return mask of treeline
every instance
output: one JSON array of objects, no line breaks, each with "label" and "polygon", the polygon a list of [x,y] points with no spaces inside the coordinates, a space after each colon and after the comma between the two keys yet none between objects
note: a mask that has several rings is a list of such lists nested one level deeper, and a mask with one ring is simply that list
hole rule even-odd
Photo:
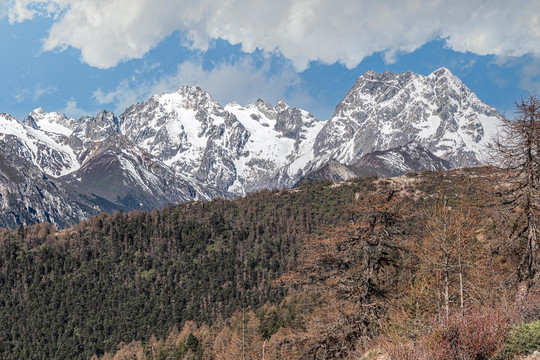
[{"label": "treeline", "polygon": [[152,335],[163,338],[173,327],[182,327],[187,320],[210,323],[226,318],[239,308],[256,308],[268,301],[279,301],[285,294],[284,288],[272,286],[272,281],[294,267],[299,249],[299,240],[323,226],[338,224],[348,219],[348,209],[344,206],[371,185],[370,179],[336,187],[325,184],[311,184],[295,190],[278,192],[262,191],[234,201],[217,200],[205,203],[197,202],[168,207],[150,212],[133,211],[128,213],[100,214],[69,229],[57,231],[48,223],[10,230],[1,230],[0,238],[0,357],[4,359],[37,358],[82,359],[114,350],[120,343],[135,340],[148,341]]}]

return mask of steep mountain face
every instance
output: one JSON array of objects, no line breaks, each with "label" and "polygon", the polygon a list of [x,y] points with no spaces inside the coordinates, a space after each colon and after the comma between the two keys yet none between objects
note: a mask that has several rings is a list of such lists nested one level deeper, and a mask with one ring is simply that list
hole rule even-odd
[{"label": "steep mountain face", "polygon": [[371,153],[363,155],[359,160],[350,165],[359,176],[372,175],[387,177],[400,176],[412,172],[418,172],[426,170],[436,171],[443,170],[448,170],[452,168],[450,162],[436,156],[416,143],[412,142],[406,145],[382,151],[375,151]]},{"label": "steep mountain face", "polygon": [[[105,110],[92,117],[74,119],[38,108],[32,112],[21,122],[7,114],[0,114],[0,141],[10,164],[5,170],[3,183],[28,208],[36,209],[40,206],[33,204],[38,198],[16,187],[38,184],[40,189],[46,186],[57,187],[49,193],[57,204],[65,204],[73,210],[70,219],[81,219],[99,211],[139,208],[147,209],[181,201],[210,199],[216,197],[231,198],[261,189],[290,187],[306,179],[344,180],[356,175],[372,175],[393,176],[411,171],[477,165],[486,142],[500,123],[500,115],[492,108],[484,104],[457,78],[443,67],[427,77],[411,73],[401,74],[369,72],[361,76],[336,109],[334,117],[323,123],[306,111],[291,107],[281,100],[275,106],[259,99],[255,104],[244,106],[234,103],[222,106],[200,87],[182,87],[173,93],[156,95],[144,102],[133,105],[118,116]],[[26,220],[13,220],[24,223],[49,220],[52,208]],[[18,182],[8,175],[14,173],[19,180],[27,168],[31,176]],[[417,145],[408,145],[413,140]]]},{"label": "steep mountain face", "polygon": [[[132,141],[176,170],[196,175],[203,161],[209,139],[213,140],[217,137],[226,137],[231,134],[238,134],[239,138],[230,139],[234,145],[243,138],[244,129],[239,128],[221,106],[211,98],[208,94],[197,87],[182,87],[177,92],[170,94],[155,95],[144,103],[134,105],[127,109],[120,117],[120,128],[123,134]],[[222,134],[226,126],[228,133]]]},{"label": "steep mountain face", "polygon": [[1,142],[2,151],[0,155],[0,224],[5,227],[14,227],[20,224],[28,224],[40,222],[51,222],[60,228],[72,225],[84,218],[96,213],[100,210],[76,201],[69,196],[66,186],[62,181],[51,177],[43,171],[28,156],[28,145],[16,136],[3,134]]},{"label": "steep mountain face", "polygon": [[[260,100],[246,107],[233,103],[223,107],[213,100],[209,94],[197,87],[182,87],[176,93],[157,95],[145,102],[128,108],[120,117],[120,131],[133,142],[168,165],[177,173],[181,173],[191,176],[204,183],[215,185],[218,189],[238,195],[266,187],[279,170],[311,152],[311,145],[316,134],[322,127],[321,123],[308,112],[290,107],[281,100],[274,106]],[[296,173],[305,165],[301,163],[292,167],[291,172]]]},{"label": "steep mountain face", "polygon": [[279,188],[292,186],[297,179],[302,175],[305,167],[313,158],[312,144],[317,134],[324,125],[314,117],[306,111],[291,107],[281,100],[274,106],[259,99],[255,104],[243,107],[235,103],[227,105],[225,109],[234,115],[248,131],[249,135],[243,156],[236,159],[235,166],[239,175],[231,190],[235,193],[246,193],[265,188]]},{"label": "steep mountain face", "polygon": [[94,117],[83,117],[78,120],[79,124],[70,135],[80,139],[84,144],[89,143],[106,140],[106,139],[119,133],[118,120],[111,111],[102,111]]},{"label": "steep mountain face", "polygon": [[449,161],[453,167],[473,166],[478,164],[486,142],[500,123],[500,116],[495,109],[483,103],[456,77],[448,69],[442,68],[427,76],[412,73],[398,74],[387,72],[380,74],[370,71],[359,77],[353,87],[337,107],[333,116],[325,125],[316,138],[314,149],[317,158],[328,159],[334,158],[342,163],[351,164],[363,155],[374,151],[387,149],[415,141],[436,155]]},{"label": "steep mountain face", "polygon": [[356,177],[370,176],[391,177],[404,175],[408,173],[428,170],[435,171],[452,169],[451,164],[447,161],[436,156],[417,143],[412,142],[403,146],[381,151],[376,151],[363,155],[360,159],[349,165],[342,164],[335,160],[331,160],[316,170],[303,177],[295,186],[298,186],[306,182],[315,182],[328,181],[337,182],[349,180]]},{"label": "steep mountain face", "polygon": [[150,209],[168,204],[194,200],[207,200],[217,197],[228,197],[227,194],[209,186],[201,186],[173,173],[171,169],[155,158],[135,146],[122,135],[115,134],[100,142],[96,142],[82,153],[80,157],[84,160],[80,169],[61,178],[72,185],[74,189],[98,197],[98,200],[105,199],[119,209],[127,210],[135,208]]},{"label": "steep mountain face", "polygon": [[[309,173],[305,176],[300,179],[294,186],[298,187],[305,183],[316,182],[323,182],[327,181],[334,182],[340,182],[352,179],[360,176],[356,169],[350,166],[342,164],[335,160],[330,160],[325,164],[318,169]],[[362,174],[365,176],[370,174]]]}]

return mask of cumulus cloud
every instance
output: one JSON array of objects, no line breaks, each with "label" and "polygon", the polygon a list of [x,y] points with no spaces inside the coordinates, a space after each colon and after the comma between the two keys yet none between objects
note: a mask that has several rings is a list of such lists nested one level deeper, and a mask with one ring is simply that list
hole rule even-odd
[{"label": "cumulus cloud", "polygon": [[[155,94],[177,91],[178,84],[197,85],[209,92],[214,99],[223,105],[233,101],[236,101],[244,105],[255,102],[259,96],[266,101],[274,103],[281,98],[287,98],[292,105],[304,108],[313,108],[317,104],[310,96],[301,89],[299,76],[292,65],[288,61],[284,64],[272,64],[268,58],[260,64],[250,56],[245,56],[238,60],[216,64],[210,69],[205,69],[200,61],[196,60],[186,61],[178,66],[175,73],[167,75],[153,81],[140,80],[135,77],[123,80],[112,90],[97,89],[93,95],[94,100],[100,105],[114,104],[116,113],[120,113],[131,104],[144,100]],[[280,71],[276,72],[270,70],[272,66],[280,66]]]},{"label": "cumulus cloud", "polygon": [[305,69],[311,60],[330,64],[340,62],[352,69],[365,57],[377,52],[383,53],[385,60],[392,63],[400,53],[411,52],[432,39],[444,39],[449,48],[462,52],[470,52],[481,55],[492,54],[499,56],[521,56],[525,54],[540,56],[540,22],[538,16],[540,12],[540,2],[527,0],[452,0],[388,0],[384,1],[362,0],[275,0],[271,2],[264,0],[119,0],[112,1],[91,0],[13,0],[9,12],[11,21],[21,21],[36,16],[53,16],[55,20],[44,42],[44,50],[62,50],[69,46],[80,49],[83,61],[95,67],[108,68],[128,59],[139,58],[176,30],[184,34],[184,44],[205,52],[213,39],[221,38],[233,44],[241,44],[243,51],[252,52],[258,49],[268,52],[278,52],[292,61],[297,71]]}]

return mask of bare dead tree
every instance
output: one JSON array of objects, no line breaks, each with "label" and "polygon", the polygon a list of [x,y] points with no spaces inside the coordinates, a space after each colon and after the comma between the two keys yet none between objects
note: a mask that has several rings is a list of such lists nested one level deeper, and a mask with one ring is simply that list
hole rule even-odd
[{"label": "bare dead tree", "polygon": [[[465,302],[471,303],[472,299],[468,301],[465,297],[466,287],[470,286],[472,279],[479,279],[473,273],[480,270],[481,266],[475,260],[480,254],[482,250],[476,238],[479,227],[478,222],[478,214],[472,206],[464,201],[462,194],[459,202],[453,207],[449,205],[449,201],[441,187],[439,191],[439,198],[432,208],[426,211],[425,218],[426,235],[422,242],[415,244],[415,252],[420,261],[419,274],[429,281],[434,281],[433,285],[441,299],[440,306],[444,312],[447,322],[451,312],[451,298],[459,296],[459,308],[463,314],[465,307]],[[455,291],[457,296],[452,295]]]},{"label": "bare dead tree", "polygon": [[350,352],[355,350],[359,343],[379,333],[382,321],[386,318],[387,306],[386,300],[394,296],[398,282],[399,267],[402,260],[403,249],[400,245],[409,235],[404,228],[402,213],[408,210],[401,197],[394,190],[373,194],[366,194],[350,206],[351,220],[348,224],[329,229],[323,234],[310,236],[305,239],[304,247],[299,255],[299,266],[296,271],[282,277],[282,281],[303,285],[304,289],[319,296],[320,305],[317,310],[305,319],[305,332],[297,335],[293,341],[296,347],[304,354],[302,358],[321,359],[349,358]]},{"label": "bare dead tree", "polygon": [[540,190],[540,99],[537,95],[519,99],[515,104],[515,116],[514,120],[504,119],[499,133],[492,141],[490,145],[491,164],[511,171],[510,181],[505,193],[505,205],[515,213],[514,228],[512,236],[513,241],[518,242],[521,253],[521,259],[517,271],[518,281],[532,284],[540,275],[539,245],[538,232],[539,228]]}]

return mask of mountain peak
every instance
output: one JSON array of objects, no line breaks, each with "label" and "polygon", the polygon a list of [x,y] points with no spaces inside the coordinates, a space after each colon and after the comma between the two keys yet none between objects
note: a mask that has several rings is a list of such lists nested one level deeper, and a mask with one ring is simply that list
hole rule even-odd
[{"label": "mountain peak", "polygon": [[365,77],[371,77],[377,75],[377,73],[372,69],[366,72],[358,78]]},{"label": "mountain peak", "polygon": [[442,67],[434,71],[430,74],[430,76],[432,75],[436,77],[441,77],[445,76],[447,77],[452,76],[450,77],[455,77],[455,76],[449,69],[445,67]]},{"label": "mountain peak", "polygon": [[284,100],[280,99],[279,99],[275,106],[278,111],[282,111],[286,109],[290,108],[290,107]]},{"label": "mountain peak", "polygon": [[41,120],[48,114],[42,107],[38,107],[29,113],[27,117],[31,117],[33,118],[35,122],[39,122]]},{"label": "mountain peak", "polygon": [[[453,166],[460,167],[478,165],[478,155],[483,152],[487,140],[501,120],[496,110],[483,103],[449,70],[443,67],[426,76],[410,72],[396,74],[387,71],[381,74],[370,71],[359,77],[342,101],[336,108],[334,115],[317,136],[314,147],[316,154],[327,152],[326,158],[335,157],[338,161],[347,164],[365,154],[377,150],[383,150],[403,145],[415,140],[426,149],[438,156],[446,154]],[[336,150],[336,143],[346,144]]]},{"label": "mountain peak", "polygon": [[44,114],[48,113],[42,108],[44,107],[39,107],[35,109],[28,115],[33,115]]},{"label": "mountain peak", "polygon": [[197,95],[201,95],[210,97],[210,94],[204,90],[198,85],[193,85],[195,86],[182,86],[174,92],[183,95],[191,95],[189,96]]},{"label": "mountain peak", "polygon": [[16,118],[9,114],[5,113],[0,113],[0,121],[4,121],[15,122],[19,123],[19,122]]},{"label": "mountain peak", "polygon": [[114,117],[114,113],[111,111],[103,109],[95,116],[97,117],[104,118],[108,118],[110,119]]}]

